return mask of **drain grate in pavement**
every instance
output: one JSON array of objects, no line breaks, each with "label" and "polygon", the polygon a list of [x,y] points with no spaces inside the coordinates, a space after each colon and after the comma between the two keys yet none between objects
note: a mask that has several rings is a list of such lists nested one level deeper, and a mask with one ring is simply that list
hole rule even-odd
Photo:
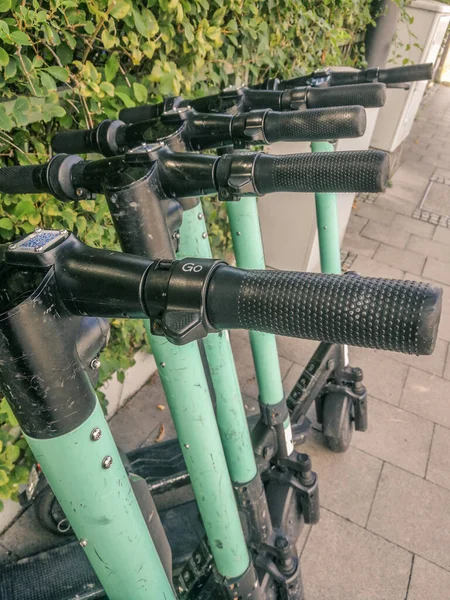
[{"label": "drain grate in pavement", "polygon": [[413,213],[413,217],[428,222],[446,227],[450,227],[450,171],[446,171],[441,169],[437,169],[430,178],[429,182],[419,206]]}]

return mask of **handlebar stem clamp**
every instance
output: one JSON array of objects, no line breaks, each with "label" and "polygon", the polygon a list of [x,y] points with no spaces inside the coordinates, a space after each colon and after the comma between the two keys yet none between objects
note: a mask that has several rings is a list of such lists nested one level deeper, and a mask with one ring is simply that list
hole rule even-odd
[{"label": "handlebar stem clamp", "polygon": [[211,277],[216,269],[221,265],[226,264],[222,261],[210,259],[187,258],[178,261],[168,260],[159,260],[152,264],[148,271],[144,286],[144,294],[147,312],[150,318],[152,334],[159,336],[163,335],[175,345],[183,345],[205,337],[210,333],[219,331],[210,324],[206,312],[206,294]]},{"label": "handlebar stem clamp", "polygon": [[220,201],[238,201],[244,195],[260,195],[257,190],[254,184],[254,165],[256,160],[260,153],[240,153],[238,154],[226,154],[220,157],[217,164],[216,171],[216,186]]}]

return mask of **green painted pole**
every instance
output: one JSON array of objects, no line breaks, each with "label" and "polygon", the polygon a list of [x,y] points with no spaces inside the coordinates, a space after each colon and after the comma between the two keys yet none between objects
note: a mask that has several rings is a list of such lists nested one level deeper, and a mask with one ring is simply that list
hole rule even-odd
[{"label": "green painted pole", "polygon": [[233,578],[241,576],[247,569],[250,563],[248,553],[224,453],[197,342],[175,347],[164,338],[151,335],[147,321],[146,325],[151,345],[185,461],[198,506],[218,571],[224,577]]},{"label": "green painted pole", "polygon": [[[316,193],[315,197],[316,213],[319,243],[321,269],[322,273],[341,274],[340,250],[339,227],[337,209],[337,198],[335,193]],[[328,142],[314,142],[311,144],[312,152],[334,152],[334,146]]]},{"label": "green painted pole", "polygon": [[[204,339],[204,344],[216,397],[216,412],[217,422],[228,468],[233,484],[243,485],[249,482],[257,475],[257,468],[252,445],[228,332],[224,331],[217,334],[210,334]],[[183,212],[183,224],[180,229],[180,243],[177,258],[194,257],[212,258],[212,254],[201,204]]]},{"label": "green painted pole", "polygon": [[[25,436],[51,487],[59,501],[106,593],[110,600],[175,600],[176,596],[166,575],[133,492],[127,475],[99,402],[86,421],[75,430],[55,438],[37,439]],[[90,434],[97,428],[101,430],[101,437],[95,442]],[[108,457],[113,460],[107,469]]]},{"label": "green painted pole", "polygon": [[[247,197],[239,201],[226,203],[237,266],[246,269],[265,269],[264,253],[259,223],[256,197]],[[282,400],[284,395],[275,336],[266,333],[256,332],[250,332],[249,334],[261,402],[265,404],[277,404]]]}]

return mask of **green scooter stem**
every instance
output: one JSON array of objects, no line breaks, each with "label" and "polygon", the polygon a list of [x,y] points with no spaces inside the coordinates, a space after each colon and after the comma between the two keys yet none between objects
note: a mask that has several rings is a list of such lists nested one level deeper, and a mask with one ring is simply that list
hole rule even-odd
[{"label": "green scooter stem", "polygon": [[235,579],[245,573],[249,565],[249,557],[216,421],[206,378],[197,342],[181,346],[175,346],[162,337],[152,336],[147,322],[146,327],[165,393],[196,499],[217,569],[222,576]]},{"label": "green scooter stem", "polygon": [[[265,269],[264,253],[258,214],[256,197],[246,197],[239,201],[226,203],[237,267],[247,269]],[[268,405],[275,405],[283,400],[284,395],[275,336],[270,334],[250,331],[249,336],[258,385],[260,403]],[[282,451],[286,456],[293,450],[291,426],[289,416],[284,423],[283,429],[285,446]]]},{"label": "green scooter stem", "polygon": [[[318,231],[321,271],[324,273],[337,274],[341,274],[340,251],[339,228],[337,209],[337,197],[335,193],[316,193],[315,198],[317,225]],[[312,142],[311,147],[313,152],[334,152],[334,146],[328,142]]]},{"label": "green scooter stem", "polygon": [[[241,485],[249,482],[257,475],[257,468],[246,417],[228,332],[224,331],[217,334],[210,334],[204,339],[204,344],[216,397],[217,409],[217,422],[230,476],[233,484]],[[188,210],[184,210],[183,221],[180,231],[180,241],[177,258],[194,257],[212,258],[212,254],[201,204]]]},{"label": "green scooter stem", "polygon": [[[84,423],[69,433],[51,439],[37,439],[24,435],[78,538],[107,595],[110,600],[175,600],[176,596],[167,577],[133,492],[126,472],[102,410],[97,401],[96,407]],[[101,432],[100,438],[94,442],[90,434],[98,428]],[[112,461],[108,469],[109,457]]]}]

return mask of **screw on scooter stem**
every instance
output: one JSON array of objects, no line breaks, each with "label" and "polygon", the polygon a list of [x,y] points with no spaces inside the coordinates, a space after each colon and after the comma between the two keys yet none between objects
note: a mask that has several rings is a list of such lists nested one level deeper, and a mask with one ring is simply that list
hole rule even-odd
[{"label": "screw on scooter stem", "polygon": [[433,75],[433,63],[422,63],[424,64],[410,65],[381,69],[377,67],[360,70],[347,70],[338,71],[331,68],[320,71],[313,72],[308,75],[281,81],[278,79],[270,79],[253,87],[256,89],[274,89],[283,90],[301,86],[335,86],[370,83],[377,82],[388,84],[397,83],[403,83],[431,79]]},{"label": "screw on scooter stem", "polygon": [[131,182],[151,175],[155,177],[166,197],[180,198],[219,193],[219,200],[236,200],[244,196],[260,196],[278,191],[301,192],[377,192],[385,190],[389,172],[389,158],[387,153],[380,151],[350,151],[344,152],[295,154],[279,156],[259,153],[225,154],[219,157],[183,152],[173,152],[162,144],[135,149],[123,156],[93,161],[83,161],[79,156],[58,154],[46,165],[3,167],[0,171],[0,193],[31,193],[48,192],[64,202],[93,197],[97,193],[102,193],[105,186],[111,187],[121,177]]},{"label": "screw on scooter stem", "polygon": [[[33,292],[31,282],[38,286],[48,279],[45,269],[52,269],[61,298],[68,310],[74,314],[108,317],[150,318],[155,333],[166,336],[174,343],[182,345],[217,330],[241,328],[288,336],[417,354],[430,354],[435,346],[441,309],[442,289],[428,284],[409,281],[361,277],[355,274],[337,275],[275,271],[258,271],[239,269],[213,259],[153,260],[89,247],[67,232],[46,230],[37,232],[13,244],[3,253],[5,262],[0,266],[13,265],[18,269],[43,272],[41,279],[28,276],[25,290],[27,297]],[[21,290],[15,290],[18,304],[22,299]],[[7,286],[8,277],[0,278],[0,285]]]},{"label": "screw on scooter stem", "polygon": [[52,147],[55,152],[82,153],[96,152],[108,156],[116,156],[143,143],[155,143],[161,138],[170,146],[171,136],[177,135],[176,145],[194,151],[232,145],[240,148],[253,143],[265,144],[280,141],[313,141],[357,137],[364,135],[366,124],[366,116],[364,108],[359,105],[341,108],[329,108],[304,111],[274,112],[268,109],[233,115],[200,113],[188,108],[177,109],[152,120],[126,124],[119,120],[114,121],[106,120],[93,129],[82,131],[76,130],[57,133],[52,139]]}]

